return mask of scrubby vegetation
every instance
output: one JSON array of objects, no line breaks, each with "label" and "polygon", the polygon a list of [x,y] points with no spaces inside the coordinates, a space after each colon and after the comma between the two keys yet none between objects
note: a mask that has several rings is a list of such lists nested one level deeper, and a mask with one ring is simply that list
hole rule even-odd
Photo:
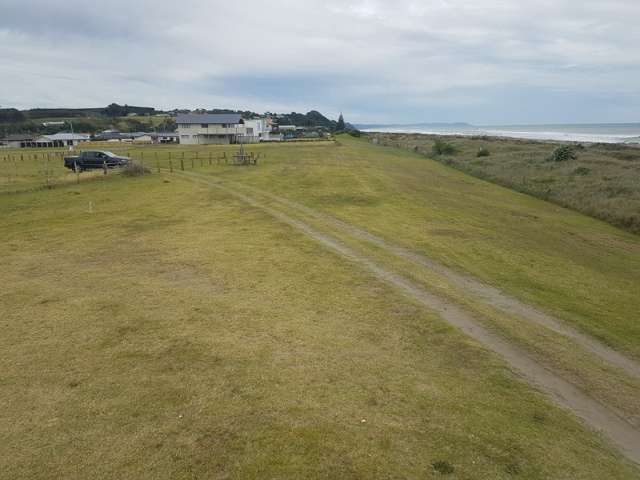
[{"label": "scrubby vegetation", "polygon": [[450,155],[454,155],[457,151],[455,146],[439,138],[434,141],[432,148],[432,152],[433,156]]},{"label": "scrubby vegetation", "polygon": [[[379,144],[403,148],[432,157],[437,160],[478,177],[579,211],[640,235],[640,147],[606,144],[583,145],[579,144],[561,145],[557,143],[485,137],[447,137],[413,134],[369,134],[370,138]],[[458,154],[454,156],[443,154],[443,145],[451,145]],[[490,157],[479,152],[490,151]]]},{"label": "scrubby vegetation", "polygon": [[126,176],[132,177],[141,176],[150,173],[150,170],[139,163],[137,163],[132,161],[122,168],[122,174]]},{"label": "scrubby vegetation", "polygon": [[556,148],[548,158],[549,161],[560,162],[571,160],[577,160],[577,155],[573,146],[571,145],[563,145]]},{"label": "scrubby vegetation", "polygon": [[476,157],[486,157],[490,156],[490,151],[485,147],[481,147],[476,154]]}]

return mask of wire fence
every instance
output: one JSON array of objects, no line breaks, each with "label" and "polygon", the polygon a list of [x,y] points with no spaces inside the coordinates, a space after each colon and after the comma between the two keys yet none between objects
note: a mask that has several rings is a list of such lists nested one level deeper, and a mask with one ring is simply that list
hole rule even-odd
[{"label": "wire fence", "polygon": [[[101,176],[119,173],[120,169],[96,169],[78,172],[64,166],[64,158],[69,155],[78,155],[82,150],[71,152],[59,149],[46,151],[18,150],[0,152],[0,193],[7,193],[46,188],[81,182]],[[245,151],[239,156],[237,145],[232,145],[237,148],[199,150],[190,148],[185,149],[169,148],[114,148],[108,149],[117,155],[130,158],[130,163],[141,166],[146,173],[154,173],[190,170],[208,167],[230,166],[240,164],[255,164],[266,156],[265,152]]]}]

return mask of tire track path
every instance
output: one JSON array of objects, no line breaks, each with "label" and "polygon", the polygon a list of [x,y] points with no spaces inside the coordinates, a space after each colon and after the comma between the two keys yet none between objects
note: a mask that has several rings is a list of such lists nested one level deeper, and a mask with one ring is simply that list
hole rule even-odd
[{"label": "tire track path", "polygon": [[366,256],[347,246],[338,240],[279,210],[265,205],[249,195],[199,174],[178,172],[179,177],[218,189],[238,199],[255,208],[262,210],[277,220],[299,231],[340,256],[361,267],[379,280],[391,285],[409,298],[438,313],[443,319],[483,345],[501,356],[532,385],[547,393],[556,404],[582,418],[588,425],[606,435],[630,461],[640,464],[640,432],[613,412],[553,372],[543,366],[518,347],[512,345],[477,322],[470,313],[430,292],[418,285],[391,271],[380,266]]},{"label": "tire track path", "polygon": [[317,211],[298,203],[244,184],[226,180],[227,183],[246,190],[266,197],[285,206],[298,211],[341,230],[352,236],[370,243],[392,255],[417,263],[444,277],[465,291],[482,301],[507,313],[545,327],[574,341],[589,351],[608,363],[622,369],[631,376],[640,380],[640,362],[633,359],[617,351],[587,334],[579,331],[560,320],[544,312],[509,295],[497,288],[486,284],[468,275],[456,271],[434,260],[391,243],[365,230],[346,223],[331,216]]}]

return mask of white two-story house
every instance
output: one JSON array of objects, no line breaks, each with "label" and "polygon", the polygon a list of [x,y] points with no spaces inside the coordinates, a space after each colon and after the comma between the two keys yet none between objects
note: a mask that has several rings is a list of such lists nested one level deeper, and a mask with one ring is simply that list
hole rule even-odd
[{"label": "white two-story house", "polygon": [[223,144],[236,143],[241,139],[247,135],[247,129],[240,114],[178,114],[176,121],[178,128],[179,140],[181,144]]}]

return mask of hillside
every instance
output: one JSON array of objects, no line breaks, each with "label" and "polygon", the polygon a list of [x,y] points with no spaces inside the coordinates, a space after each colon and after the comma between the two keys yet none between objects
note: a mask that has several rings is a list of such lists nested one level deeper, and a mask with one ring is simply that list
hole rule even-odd
[{"label": "hillside", "polygon": [[[560,162],[549,161],[550,156],[560,144],[556,142],[545,142],[485,137],[438,136],[417,134],[398,134],[376,133],[368,136],[383,145],[394,146],[414,151],[475,176],[581,212],[632,232],[640,234],[640,148],[613,144],[573,145],[576,158]],[[432,149],[436,139],[443,139],[455,147],[454,154],[433,155]],[[478,155],[481,150],[485,151],[483,156]]]},{"label": "hillside", "polygon": [[[68,123],[62,128],[70,129],[69,122],[73,123],[75,131],[87,133],[95,133],[108,129],[116,129],[123,132],[149,131],[153,130],[172,131],[176,128],[174,117],[177,112],[183,113],[189,110],[173,110],[169,112],[158,111],[151,107],[121,106],[114,103],[104,108],[94,108],[72,109],[65,108],[49,109],[40,108],[20,111],[12,108],[6,108],[0,109],[0,136],[17,133],[50,134],[59,131],[61,126],[46,126],[42,124],[46,121],[64,121]],[[329,119],[317,111],[311,111],[305,114],[293,112],[286,114],[271,114],[283,125],[292,125],[308,127],[323,127],[330,131],[335,131],[337,122]],[[245,118],[257,117],[262,115],[247,110],[215,109],[195,109],[195,113],[239,113]]]}]

